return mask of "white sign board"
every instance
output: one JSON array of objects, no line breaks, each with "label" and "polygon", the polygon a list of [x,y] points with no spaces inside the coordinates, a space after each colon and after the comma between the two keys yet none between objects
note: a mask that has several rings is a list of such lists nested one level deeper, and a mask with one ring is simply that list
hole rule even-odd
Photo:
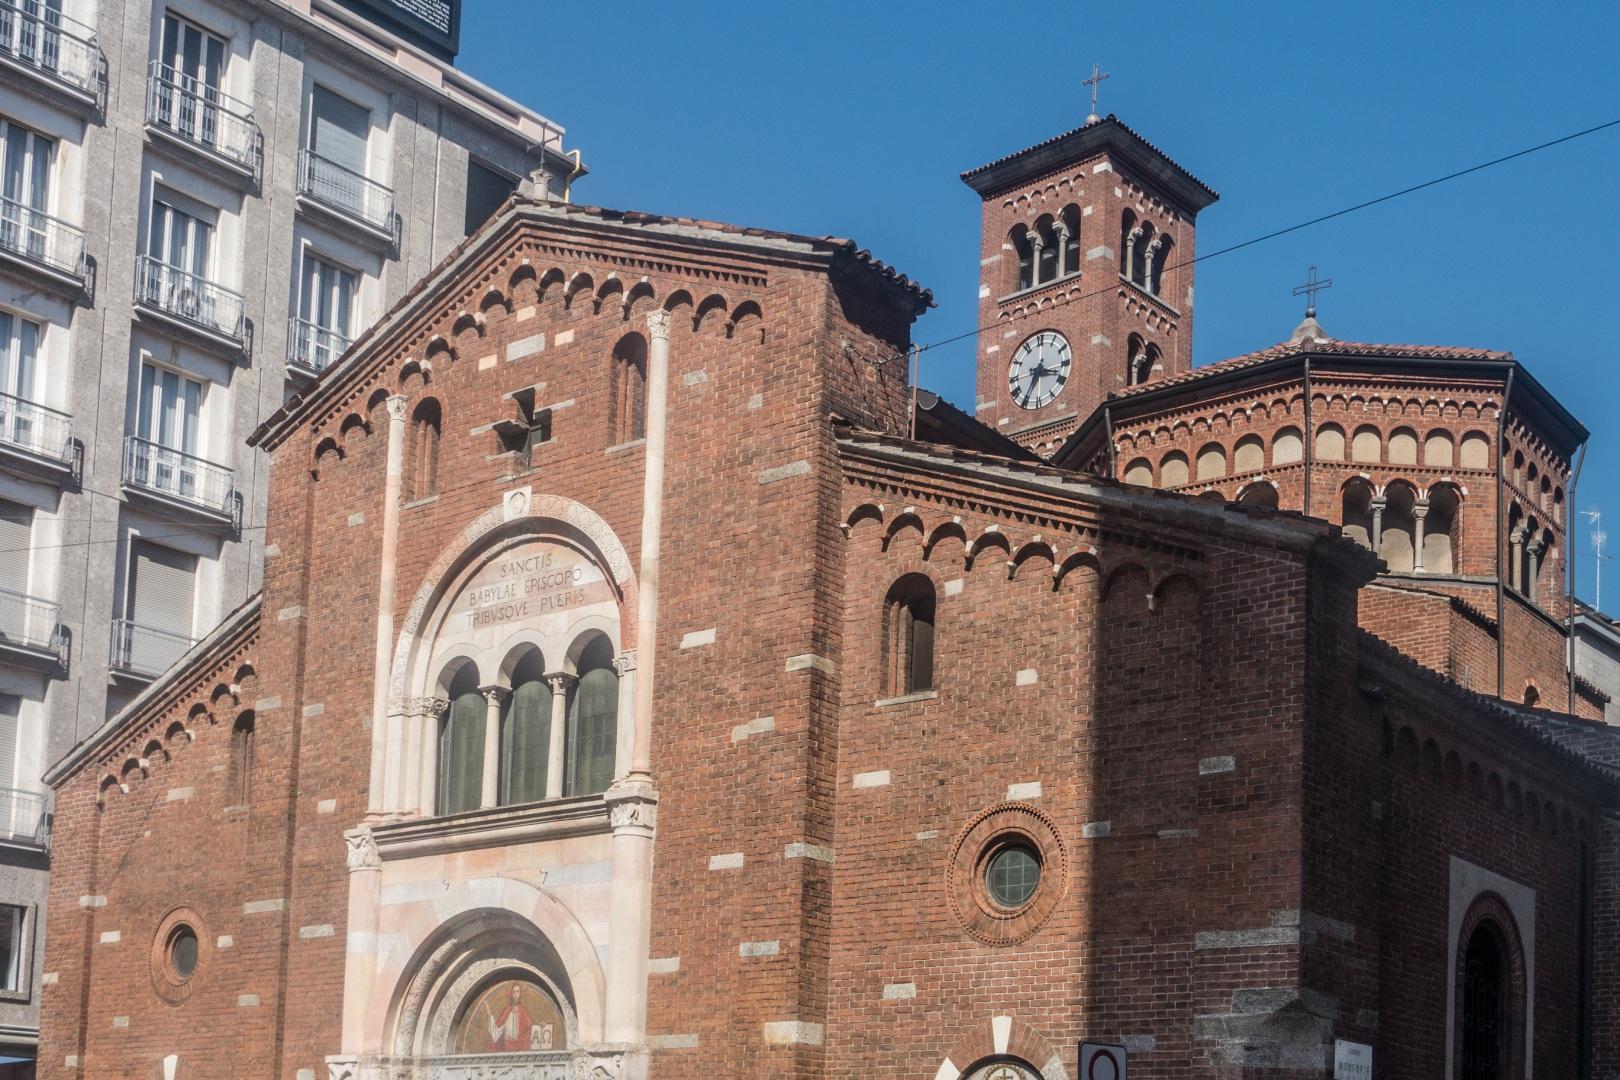
[{"label": "white sign board", "polygon": [[1125,1046],[1084,1041],[1080,1046],[1079,1069],[1079,1080],[1127,1080],[1127,1054]]},{"label": "white sign board", "polygon": [[1371,1080],[1373,1073],[1373,1048],[1369,1045],[1338,1039],[1335,1043],[1334,1068],[1333,1074],[1334,1080]]}]

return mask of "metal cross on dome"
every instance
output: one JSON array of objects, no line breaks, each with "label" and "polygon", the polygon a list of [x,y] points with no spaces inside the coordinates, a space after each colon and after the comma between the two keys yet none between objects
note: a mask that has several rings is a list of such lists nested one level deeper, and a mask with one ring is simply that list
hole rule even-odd
[{"label": "metal cross on dome", "polygon": [[1291,295],[1307,295],[1307,301],[1306,318],[1313,318],[1316,314],[1316,296],[1318,292],[1332,287],[1333,283],[1332,279],[1317,279],[1318,268],[1314,265],[1309,267],[1307,281],[1293,288]]},{"label": "metal cross on dome", "polygon": [[1090,112],[1086,119],[1087,123],[1095,122],[1100,118],[1097,111],[1098,85],[1111,76],[1111,73],[1102,72],[1099,65],[1094,63],[1090,78],[1082,80],[1082,84],[1090,87],[1091,103]]}]

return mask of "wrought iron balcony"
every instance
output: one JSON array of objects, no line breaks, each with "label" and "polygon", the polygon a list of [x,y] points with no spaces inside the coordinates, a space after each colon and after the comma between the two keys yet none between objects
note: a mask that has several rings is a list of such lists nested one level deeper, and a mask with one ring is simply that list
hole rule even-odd
[{"label": "wrought iron balcony", "polygon": [[48,794],[0,787],[0,841],[43,849],[49,848],[52,821],[51,802]]},{"label": "wrought iron balcony", "polygon": [[236,493],[232,470],[134,435],[126,436],[123,466],[123,485],[127,488],[155,496],[167,502],[197,509],[210,516],[222,517],[239,526],[240,502]]},{"label": "wrought iron balcony", "polygon": [[139,624],[129,619],[115,619],[113,625],[110,665],[115,673],[148,679],[156,677],[164,672],[189,650],[195,640],[188,636]]},{"label": "wrought iron balcony", "polygon": [[61,664],[65,661],[65,637],[61,627],[59,606],[53,602],[0,588],[0,649],[24,653]]},{"label": "wrought iron balcony", "polygon": [[148,255],[140,255],[138,259],[136,282],[136,302],[217,335],[240,347],[246,348],[245,299],[241,294]]},{"label": "wrought iron balcony", "polygon": [[399,238],[399,220],[394,208],[394,194],[391,189],[309,150],[301,150],[298,161],[298,192],[325,209],[360,225],[397,246]]},{"label": "wrought iron balcony", "polygon": [[345,351],[351,342],[347,336],[304,319],[292,316],[289,320],[289,337],[288,364],[309,373],[318,374],[323,371]]},{"label": "wrought iron balcony", "polygon": [[92,28],[36,2],[23,6],[12,0],[0,0],[0,58],[55,86],[87,99],[100,110],[105,104],[107,62]]},{"label": "wrought iron balcony", "polygon": [[0,253],[44,268],[71,279],[83,287],[88,281],[84,230],[11,199],[0,197]]},{"label": "wrought iron balcony", "polygon": [[159,61],[152,61],[149,67],[146,104],[146,122],[149,126],[182,142],[209,151],[258,181],[262,164],[263,137],[250,106]]},{"label": "wrought iron balcony", "polygon": [[12,395],[0,393],[0,448],[14,449],[71,469],[75,460],[75,449],[73,441],[73,419],[70,415]]}]

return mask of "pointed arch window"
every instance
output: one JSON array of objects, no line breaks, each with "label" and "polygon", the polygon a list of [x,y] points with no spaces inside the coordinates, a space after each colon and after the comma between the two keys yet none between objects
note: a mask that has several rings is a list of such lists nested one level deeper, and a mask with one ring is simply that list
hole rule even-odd
[{"label": "pointed arch window", "polygon": [[611,644],[605,636],[596,636],[581,652],[577,666],[578,678],[570,691],[567,716],[567,752],[565,793],[569,795],[595,794],[606,790],[614,776],[618,697],[618,678],[614,668]]},{"label": "pointed arch window", "polygon": [[889,696],[900,696],[934,690],[934,649],[936,594],[932,581],[923,574],[904,575],[890,589],[885,603],[884,656],[886,687]]},{"label": "pointed arch window", "polygon": [[233,727],[230,766],[228,778],[229,798],[233,806],[247,806],[250,802],[254,751],[255,717],[252,712],[246,712],[238,717]]},{"label": "pointed arch window", "polygon": [[1510,1019],[1509,964],[1505,944],[1495,926],[1489,921],[1481,921],[1473,930],[1466,943],[1462,967],[1462,1006],[1460,1080],[1504,1080],[1507,1074]]},{"label": "pointed arch window", "polygon": [[645,415],[647,344],[645,338],[638,333],[630,333],[621,338],[613,350],[611,383],[612,407],[611,421],[615,444],[621,444],[645,437]]},{"label": "pointed arch window", "polygon": [[479,688],[476,668],[468,662],[457,671],[449,687],[449,708],[441,724],[438,757],[438,813],[453,814],[479,808],[481,801],[487,700]]},{"label": "pointed arch window", "polygon": [[418,405],[412,416],[410,446],[411,450],[410,499],[422,499],[438,493],[439,448],[441,429],[441,411],[438,401],[429,398]]},{"label": "pointed arch window", "polygon": [[541,653],[532,650],[519,661],[512,674],[512,692],[505,709],[501,729],[499,802],[503,805],[519,804],[540,801],[546,797],[553,695],[549,681],[545,677]]}]

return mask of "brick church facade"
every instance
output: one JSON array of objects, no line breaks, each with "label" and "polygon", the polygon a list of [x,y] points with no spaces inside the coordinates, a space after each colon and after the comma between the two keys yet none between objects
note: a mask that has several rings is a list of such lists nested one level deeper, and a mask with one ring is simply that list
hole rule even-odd
[{"label": "brick church facade", "polygon": [[911,326],[932,296],[849,241],[515,198],[254,437],[272,462],[263,592],[51,772],[58,799],[39,1070],[47,1077],[491,1078],[916,1077],[922,1080],[1073,1080],[1083,1040],[1117,1046],[1135,1076],[1328,1078],[1339,1041],[1372,1048],[1376,1077],[1607,1077],[1620,1072],[1620,742],[1593,720],[1601,695],[1565,673],[1564,508],[1582,428],[1509,356],[1463,350],[1346,345],[1309,324],[1290,344],[1191,370],[1193,221],[1215,194],[1112,116],[966,175],[985,205],[978,420],[905,383]]}]

